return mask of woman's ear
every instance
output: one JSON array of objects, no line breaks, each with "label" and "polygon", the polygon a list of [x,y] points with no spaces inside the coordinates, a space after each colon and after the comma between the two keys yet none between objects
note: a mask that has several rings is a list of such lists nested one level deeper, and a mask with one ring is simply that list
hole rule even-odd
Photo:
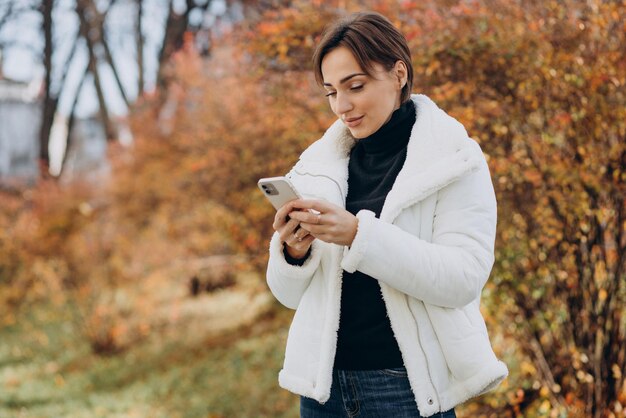
[{"label": "woman's ear", "polygon": [[394,72],[397,79],[398,80],[399,88],[402,89],[406,84],[408,76],[408,73],[406,65],[402,60],[399,60],[395,63],[394,68]]}]

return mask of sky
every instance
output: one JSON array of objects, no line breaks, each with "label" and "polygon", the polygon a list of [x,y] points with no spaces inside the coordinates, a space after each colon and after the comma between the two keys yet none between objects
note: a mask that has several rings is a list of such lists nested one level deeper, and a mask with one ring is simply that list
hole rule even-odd
[{"label": "sky", "polygon": [[[2,58],[2,70],[5,77],[26,82],[43,79],[44,69],[41,60],[43,52],[43,35],[41,31],[41,14],[32,11],[21,14],[19,18],[10,21],[0,28],[0,45],[11,45],[3,49]],[[118,0],[108,13],[105,25],[107,39],[125,91],[131,101],[137,96],[137,83],[136,46],[134,36],[134,22],[137,9],[135,0]],[[144,51],[145,79],[146,90],[151,90],[155,85],[157,66],[157,59],[163,37],[169,0],[143,0],[143,32],[145,39]],[[52,90],[57,91],[63,68],[78,30],[78,18],[74,11],[75,0],[55,0],[55,7],[53,15],[53,35],[56,46],[53,57],[53,73]],[[59,102],[59,112],[67,115],[71,108],[80,79],[87,64],[87,51],[82,42],[69,68],[65,88]],[[102,65],[99,70],[106,96],[106,100],[112,113],[118,115],[124,115],[127,109],[118,91],[111,69],[106,65]],[[93,83],[85,83],[81,93],[77,107],[77,117],[84,117],[94,114],[98,109],[97,99]],[[208,13],[203,16],[201,12],[192,14],[190,18],[192,24],[202,22],[211,25],[217,16],[222,16],[226,11],[225,0],[212,0]],[[40,2],[40,0],[0,0],[0,17],[11,1],[17,9]],[[185,8],[185,0],[174,0],[175,9],[182,12]],[[101,10],[107,8],[110,0],[94,0]]]}]

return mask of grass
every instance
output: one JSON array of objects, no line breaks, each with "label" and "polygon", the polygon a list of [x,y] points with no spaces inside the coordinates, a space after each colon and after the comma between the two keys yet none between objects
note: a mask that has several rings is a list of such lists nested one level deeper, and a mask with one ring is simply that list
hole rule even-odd
[{"label": "grass", "polygon": [[250,325],[205,339],[195,339],[193,344],[182,343],[174,338],[154,335],[118,355],[106,357],[94,355],[73,323],[71,310],[42,304],[20,313],[18,323],[0,330],[0,417],[55,417],[102,417],[233,418],[260,417],[285,418],[298,416],[298,397],[278,387],[277,375],[281,366],[288,325],[292,313],[276,305]]},{"label": "grass", "polygon": [[[76,319],[76,308],[70,303],[63,304],[48,302],[24,306],[20,312],[15,312],[13,324],[0,329],[0,418],[118,417],[181,418],[299,418],[299,397],[278,387],[277,376],[282,364],[288,328],[293,312],[282,307],[274,300],[258,277],[241,278],[235,287],[191,298],[181,286],[168,280],[169,274],[153,275],[142,287],[125,289],[159,308],[151,311],[133,311],[132,319],[148,318],[164,326],[155,328],[148,336],[118,354],[106,356],[94,354]],[[506,381],[497,392],[457,408],[457,416],[496,417],[491,407],[502,406],[510,382]],[[501,346],[511,346],[509,342],[495,340]],[[503,353],[509,360],[513,353]]]}]

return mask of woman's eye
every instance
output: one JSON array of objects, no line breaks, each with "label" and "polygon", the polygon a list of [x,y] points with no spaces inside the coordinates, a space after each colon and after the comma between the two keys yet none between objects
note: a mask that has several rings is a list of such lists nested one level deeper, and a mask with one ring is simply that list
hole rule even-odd
[{"label": "woman's eye", "polygon": [[[349,88],[352,91],[359,91],[363,89],[364,85],[356,85]],[[336,96],[337,92],[335,91],[329,91],[331,92],[327,92],[326,97],[335,96]]]}]

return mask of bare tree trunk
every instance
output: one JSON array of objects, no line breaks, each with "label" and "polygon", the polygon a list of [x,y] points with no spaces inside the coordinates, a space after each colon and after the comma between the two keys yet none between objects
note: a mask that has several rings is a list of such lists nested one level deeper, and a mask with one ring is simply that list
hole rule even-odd
[{"label": "bare tree trunk", "polygon": [[73,58],[76,48],[78,36],[73,45],[61,80],[59,89],[56,95],[52,90],[52,58],[54,51],[54,43],[52,34],[53,24],[52,13],[54,9],[54,0],[42,0],[38,10],[42,15],[42,29],[44,37],[44,48],[43,61],[45,74],[44,75],[44,93],[41,124],[39,136],[39,145],[40,143],[39,157],[41,164],[41,175],[44,176],[48,173],[49,163],[49,145],[51,129],[54,121],[54,116],[58,106],[58,101],[60,93],[63,89],[68,68]]},{"label": "bare tree trunk", "polygon": [[165,91],[168,85],[171,71],[168,64],[170,58],[182,45],[184,32],[187,27],[186,13],[179,15],[174,11],[173,4],[173,0],[169,0],[168,14],[163,42],[159,54],[157,78],[157,87],[161,92]]},{"label": "bare tree trunk", "polygon": [[59,178],[63,173],[63,171],[66,166],[67,159],[72,142],[72,138],[71,133],[75,118],[75,112],[82,88],[89,72],[90,72],[89,65],[88,65],[83,73],[81,80],[78,86],[74,100],[69,114],[66,144],[66,149],[61,166],[61,171],[59,174]]},{"label": "bare tree trunk", "polygon": [[101,29],[103,24],[97,20],[104,18],[100,15],[92,1],[88,0],[78,0],[76,6],[76,11],[80,21],[80,31],[86,42],[89,55],[89,71],[92,73],[100,109],[100,113],[105,129],[107,140],[113,140],[116,136],[115,130],[109,115],[108,106],[105,99],[98,70],[98,60],[95,51],[95,44],[97,40],[102,38]]},{"label": "bare tree trunk", "polygon": [[137,98],[142,97],[144,90],[144,67],[143,52],[144,38],[142,30],[143,6],[143,0],[136,0],[137,4],[136,31],[136,43],[138,74],[138,85]]},{"label": "bare tree trunk", "polygon": [[[99,30],[100,38],[95,41],[100,42],[103,46],[105,58],[110,67],[112,71],[121,95],[127,107],[130,107],[130,103],[124,89],[123,85],[119,76],[119,72],[114,62],[106,37],[106,33],[104,23],[106,15],[117,0],[111,0],[108,10],[97,20],[100,25],[100,32]],[[96,10],[95,6],[92,1],[92,6],[94,10]]]},{"label": "bare tree trunk", "polygon": [[40,131],[40,147],[39,156],[42,167],[42,174],[47,173],[49,164],[49,155],[48,148],[50,132],[58,99],[52,96],[51,91],[52,60],[53,48],[52,29],[53,21],[52,23],[53,0],[42,0],[41,11],[43,17],[42,26],[44,37],[44,54],[43,58],[45,74],[44,99],[42,117],[42,121]]},{"label": "bare tree trunk", "polygon": [[[42,133],[41,143],[43,148],[45,139],[45,148],[47,152],[50,133],[58,107],[58,100],[65,87],[67,75],[75,56],[80,38],[84,38],[89,52],[89,63],[81,80],[69,116],[67,144],[61,171],[67,158],[67,151],[71,145],[71,123],[74,118],[75,110],[80,93],[88,72],[93,72],[99,101],[105,112],[103,119],[108,138],[114,137],[108,119],[108,114],[97,70],[97,60],[94,53],[94,41],[86,35],[94,27],[96,33],[91,31],[92,36],[98,33],[102,33],[104,18],[116,0],[112,0],[106,12],[100,14],[90,0],[79,0],[76,9],[80,21],[80,25],[60,79],[56,93],[52,92],[50,88],[51,80],[51,56],[45,59],[46,69],[46,99],[44,103],[44,126],[41,128],[47,130],[47,134]],[[119,81],[118,74],[111,60],[111,67],[118,82],[122,96],[126,98]],[[45,0],[43,8],[51,5],[51,1]],[[50,51],[54,51],[54,44],[50,42]],[[103,41],[103,45],[108,46]]]},{"label": "bare tree trunk", "polygon": [[122,97],[127,107],[130,107],[130,103],[120,78],[111,53],[107,42],[105,36],[103,27],[101,42],[104,48],[105,56],[107,62],[111,68],[119,90]]},{"label": "bare tree trunk", "polygon": [[161,49],[159,55],[159,64],[157,78],[157,86],[159,90],[164,91],[169,83],[168,79],[171,77],[170,71],[168,64],[173,54],[183,46],[183,39],[185,32],[188,28],[189,24],[189,16],[193,9],[198,8],[206,11],[210,5],[212,0],[209,0],[201,5],[197,5],[194,0],[186,0],[186,9],[184,13],[180,15],[175,12],[173,8],[173,0],[169,0],[168,17],[166,23],[165,33]]}]

